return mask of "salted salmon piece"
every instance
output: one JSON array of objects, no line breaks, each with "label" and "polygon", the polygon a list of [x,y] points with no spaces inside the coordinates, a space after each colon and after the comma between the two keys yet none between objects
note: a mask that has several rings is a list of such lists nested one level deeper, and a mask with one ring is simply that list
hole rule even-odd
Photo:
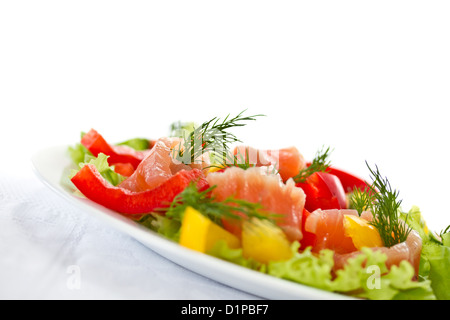
[{"label": "salted salmon piece", "polygon": [[293,177],[306,167],[306,162],[304,158],[300,153],[296,147],[291,147],[274,150],[261,150],[246,146],[237,146],[234,150],[234,155],[236,155],[238,160],[244,160],[257,166],[274,166],[278,171],[283,181],[287,181],[288,179]]},{"label": "salted salmon piece", "polygon": [[349,253],[353,252],[357,250],[353,243],[352,239],[345,234],[344,218],[344,214],[358,215],[357,214],[356,210],[339,210],[335,209],[329,210],[324,210],[318,209],[308,215],[308,216],[305,222],[305,230],[315,235],[316,237],[315,243],[311,250],[314,252],[318,252],[324,249],[330,249],[340,254]]},{"label": "salted salmon piece", "polygon": [[[306,167],[306,162],[304,158],[300,153],[297,148],[293,147],[278,149],[279,166],[278,167],[279,173],[283,180],[285,181],[295,176],[302,170]],[[270,150],[268,154],[273,154]]]},{"label": "salted salmon piece", "polygon": [[[420,258],[422,247],[422,241],[420,235],[414,230],[412,230],[407,238],[407,240],[401,243],[395,245],[389,248],[385,247],[379,247],[369,248],[372,250],[376,250],[386,254],[387,256],[386,266],[389,268],[394,265],[398,266],[401,261],[409,261],[414,268],[416,276],[418,275],[420,262]],[[345,254],[335,254],[334,258],[335,262],[335,270],[341,269],[346,265],[347,260],[356,256],[362,252],[357,251],[356,252]]]},{"label": "salted salmon piece", "polygon": [[119,187],[135,192],[140,192],[153,189],[158,187],[172,177],[173,175],[182,170],[186,170],[188,171],[192,169],[191,167],[175,161],[172,157],[172,147],[178,143],[168,138],[161,138],[155,142],[153,147],[145,158],[141,162],[132,175],[121,183]]},{"label": "salted salmon piece", "polygon": [[[222,201],[231,196],[240,199],[256,203],[260,203],[265,211],[279,215],[275,219],[276,224],[283,230],[290,241],[296,240],[300,241],[302,238],[301,225],[302,214],[305,202],[305,195],[302,189],[295,187],[295,183],[290,178],[285,185],[281,180],[278,175],[268,174],[264,168],[253,167],[246,170],[236,167],[231,167],[222,172],[214,172],[209,174],[206,178],[210,186],[217,186],[213,189],[212,194],[218,201]],[[240,237],[241,228],[232,222],[227,224],[226,219],[223,224],[227,230]]]},{"label": "salted salmon piece", "polygon": [[[334,257],[335,263],[334,269],[337,270],[343,268],[347,260],[361,254],[361,251],[357,250],[353,243],[351,238],[345,235],[344,218],[345,215],[358,215],[356,210],[344,209],[346,210],[322,210],[318,209],[309,215],[305,222],[305,230],[316,235],[316,242],[311,251],[318,252],[323,249],[331,249],[335,251]],[[420,256],[422,245],[422,241],[419,235],[416,231],[412,231],[409,235],[406,241],[395,245],[389,248],[385,247],[374,247],[369,249],[381,251],[387,255],[386,265],[389,269],[393,265],[399,265],[401,261],[405,260],[411,263],[417,274],[419,270]],[[371,222],[373,217],[371,211],[365,211],[361,214],[361,218]]]}]

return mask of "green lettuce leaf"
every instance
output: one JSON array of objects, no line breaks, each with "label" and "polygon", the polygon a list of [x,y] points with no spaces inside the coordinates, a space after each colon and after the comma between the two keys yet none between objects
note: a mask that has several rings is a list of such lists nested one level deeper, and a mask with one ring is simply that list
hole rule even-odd
[{"label": "green lettuce leaf", "polygon": [[150,229],[160,234],[168,239],[178,243],[179,242],[180,234],[181,222],[157,213],[143,216],[138,222],[140,224],[145,227]]},{"label": "green lettuce leaf", "polygon": [[[86,155],[88,155],[93,156],[91,152],[85,147],[80,143],[77,143],[76,145],[68,147],[68,152],[71,159],[76,166],[80,163],[84,162]],[[85,132],[81,132],[80,137],[81,139],[86,134]]]},{"label": "green lettuce leaf", "polygon": [[122,145],[130,147],[138,151],[142,151],[146,150],[150,148],[150,142],[148,139],[142,138],[136,138],[121,142],[116,145]]},{"label": "green lettuce leaf", "polygon": [[437,298],[441,300],[450,300],[450,247],[433,241],[430,241],[423,244],[421,259],[421,274],[423,278],[427,278],[431,281],[431,285]]},{"label": "green lettuce leaf", "polygon": [[[363,248],[361,254],[349,259],[344,269],[336,271],[336,277],[332,285],[332,290],[339,292],[359,292],[357,296],[366,298],[391,299],[392,297],[392,290],[388,286],[385,280],[380,276],[388,272],[386,265],[387,256],[385,254],[365,248]],[[366,293],[368,290],[377,289],[377,294],[370,297]],[[379,291],[384,287],[383,294]]]},{"label": "green lettuce leaf", "polygon": [[317,255],[313,255],[308,249],[301,253],[295,251],[293,258],[284,262],[274,262],[269,264],[268,273],[275,276],[321,289],[367,299],[378,300],[388,300],[409,299],[426,300],[435,298],[429,281],[414,281],[414,268],[406,261],[402,262],[399,267],[393,266],[389,271],[386,265],[387,256],[383,253],[363,247],[362,253],[349,260],[343,269],[336,271],[336,277],[331,276],[334,264],[332,250],[323,250]]},{"label": "green lettuce leaf", "polygon": [[83,146],[83,145],[79,143],[73,146],[69,146],[68,150],[70,158],[75,165],[78,165],[79,163],[84,162],[86,156],[94,156],[90,153],[88,149]]},{"label": "green lettuce leaf", "polygon": [[442,235],[442,241],[444,246],[449,247],[450,247],[450,232],[448,232]]},{"label": "green lettuce leaf", "polygon": [[271,262],[268,265],[268,274],[277,277],[322,289],[328,291],[332,291],[332,269],[334,264],[333,255],[333,251],[329,250],[322,250],[319,255],[314,255],[309,248],[300,253],[298,251],[299,245],[297,241],[292,244],[293,257],[287,261]]},{"label": "green lettuce leaf", "polygon": [[404,261],[398,266],[393,266],[389,271],[386,265],[387,256],[383,253],[363,247],[362,253],[349,260],[344,268],[333,273],[334,262],[333,251],[325,249],[318,254],[312,253],[310,247],[302,252],[298,252],[299,245],[297,241],[292,244],[293,257],[285,261],[271,262],[265,265],[243,257],[242,249],[230,249],[225,242],[221,241],[208,253],[214,256],[227,261],[283,279],[329,291],[348,295],[359,298],[377,300],[424,300],[435,299],[430,281],[414,281],[414,269],[409,262]]},{"label": "green lettuce leaf", "polygon": [[417,206],[413,206],[409,211],[410,212],[401,212],[400,214],[400,218],[406,222],[413,230],[417,231],[422,239],[422,241],[428,241],[430,238],[429,232],[426,224],[425,220],[424,220],[420,210]]},{"label": "green lettuce leaf", "polygon": [[376,258],[377,252],[372,250],[367,250],[367,266],[365,273],[371,275],[361,285],[363,292],[356,296],[373,300],[435,300],[436,298],[431,287],[431,282],[427,280],[423,281],[414,281],[415,271],[412,265],[407,261],[400,262],[399,266],[392,266],[384,275],[382,270],[380,276],[377,267],[385,268],[384,264],[380,265],[380,261],[381,255]]},{"label": "green lettuce leaf", "polygon": [[422,247],[419,274],[419,278],[431,281],[431,286],[437,299],[444,300],[450,300],[450,232],[444,233],[439,237],[429,231],[418,207],[414,206],[408,213],[404,213],[403,217],[410,227],[418,232],[422,239]]},{"label": "green lettuce leaf", "polygon": [[243,267],[265,273],[266,271],[265,265],[256,261],[252,259],[245,258],[243,255],[243,251],[241,248],[235,249],[230,248],[224,240],[219,240],[213,247],[208,253],[208,254],[229,262],[239,265]]}]

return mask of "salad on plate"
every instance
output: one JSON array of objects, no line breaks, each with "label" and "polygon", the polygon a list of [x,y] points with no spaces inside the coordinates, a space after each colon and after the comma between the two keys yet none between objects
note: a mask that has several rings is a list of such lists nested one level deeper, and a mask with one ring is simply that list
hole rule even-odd
[{"label": "salad on plate", "polygon": [[223,119],[216,117],[198,126],[193,123],[175,122],[170,127],[170,134],[158,139],[137,138],[118,143],[110,143],[94,128],[82,134],[78,144],[68,147],[74,166],[69,178],[75,193],[120,214],[182,246],[281,279],[356,298],[376,300],[450,300],[450,226],[436,232],[429,230],[419,208],[402,209],[399,193],[381,173],[379,168],[366,162],[370,179],[366,181],[346,171],[334,167],[330,160],[331,149],[323,147],[308,162],[296,147],[281,148],[277,150],[262,150],[245,145],[232,131],[246,125],[264,115],[246,116],[244,111],[233,117],[229,115]]}]

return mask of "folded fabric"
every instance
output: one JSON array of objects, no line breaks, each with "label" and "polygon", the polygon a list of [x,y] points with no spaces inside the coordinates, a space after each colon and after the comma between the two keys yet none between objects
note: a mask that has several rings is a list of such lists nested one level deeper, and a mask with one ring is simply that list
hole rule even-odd
[{"label": "folded fabric", "polygon": [[176,299],[180,300],[193,299],[223,300],[230,299],[259,299],[249,294],[228,287],[183,268],[157,254],[137,241],[79,210],[47,188],[29,169],[18,176],[0,170],[0,299]]}]

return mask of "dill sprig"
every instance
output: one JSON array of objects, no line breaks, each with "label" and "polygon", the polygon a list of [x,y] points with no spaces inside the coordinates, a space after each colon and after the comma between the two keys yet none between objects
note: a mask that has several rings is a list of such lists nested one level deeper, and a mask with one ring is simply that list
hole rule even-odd
[{"label": "dill sprig", "polygon": [[369,185],[366,189],[354,188],[349,200],[350,208],[354,209],[358,211],[359,216],[361,216],[362,212],[368,210],[372,207],[375,200],[373,193],[369,191]]},{"label": "dill sprig", "polygon": [[404,222],[399,219],[399,212],[402,202],[399,198],[399,192],[391,187],[389,180],[381,175],[377,166],[375,164],[375,169],[370,168],[370,167],[366,161],[366,164],[370,171],[373,183],[372,184],[367,192],[370,192],[373,199],[369,206],[373,216],[372,225],[376,227],[386,247],[391,247],[396,244],[406,241],[407,238],[412,229]]},{"label": "dill sprig", "polygon": [[178,147],[174,148],[173,153],[175,159],[185,164],[189,164],[198,162],[202,155],[208,152],[211,154],[212,161],[221,163],[226,161],[226,155],[229,150],[229,144],[236,142],[242,142],[234,134],[228,131],[230,128],[245,126],[247,121],[255,121],[258,116],[264,116],[260,114],[251,116],[243,116],[244,110],[236,116],[232,118],[229,115],[222,120],[217,117],[205,122],[200,126],[193,129],[189,135],[185,137]]},{"label": "dill sprig", "polygon": [[439,235],[442,240],[442,237],[445,235],[443,234],[450,233],[450,225],[448,225],[445,229],[441,230],[441,231]]},{"label": "dill sprig", "polygon": [[266,211],[260,203],[255,203],[233,197],[229,197],[223,201],[217,201],[215,197],[212,196],[212,191],[217,187],[213,186],[203,191],[199,191],[194,183],[192,183],[174,198],[169,207],[160,209],[157,211],[163,213],[170,218],[181,221],[187,207],[192,207],[216,223],[221,224],[221,219],[225,217],[233,219],[240,220],[244,217],[248,218],[255,217],[261,219],[273,219],[277,215]]},{"label": "dill sprig", "polygon": [[323,148],[316,153],[316,155],[309,166],[302,170],[295,176],[293,178],[296,183],[305,183],[307,178],[316,172],[326,172],[330,166],[329,156],[331,151],[329,146],[326,150]]}]

